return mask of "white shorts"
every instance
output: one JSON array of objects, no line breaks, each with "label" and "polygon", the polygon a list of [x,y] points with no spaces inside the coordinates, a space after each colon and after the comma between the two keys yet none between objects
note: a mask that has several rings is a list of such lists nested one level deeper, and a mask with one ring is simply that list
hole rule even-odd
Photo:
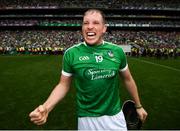
[{"label": "white shorts", "polygon": [[121,110],[118,114],[111,116],[103,115],[105,116],[95,117],[79,117],[78,120],[78,130],[120,130],[127,131],[127,128],[125,119],[124,115],[122,111]]}]

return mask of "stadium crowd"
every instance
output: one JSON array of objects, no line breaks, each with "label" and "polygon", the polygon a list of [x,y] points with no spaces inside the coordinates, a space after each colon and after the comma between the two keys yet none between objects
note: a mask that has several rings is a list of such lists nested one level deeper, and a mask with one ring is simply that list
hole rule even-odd
[{"label": "stadium crowd", "polygon": [[1,0],[0,7],[1,8],[28,8],[26,7],[32,8],[30,7],[37,8],[59,8],[59,7],[64,8],[87,8],[91,7],[102,8],[121,8],[128,9],[126,8],[133,9],[131,8],[142,9],[164,9],[169,8],[167,9],[173,8],[171,9],[179,8],[180,6],[179,4],[176,4],[180,1],[176,0],[157,0],[159,1],[153,0],[120,0],[122,1],[116,0],[101,0],[93,1],[89,2],[89,0],[70,0],[72,1],[66,0],[25,0]]},{"label": "stadium crowd", "polygon": [[[84,40],[83,39],[80,31],[51,30],[21,30],[11,31],[5,30],[7,31],[0,31],[0,54],[63,54],[64,51],[71,46],[80,42]],[[180,32],[174,32],[152,31],[130,31],[110,30],[104,36],[106,41],[110,41],[116,44],[121,45],[130,45],[132,46],[131,55],[134,56],[155,56],[158,54],[162,54],[160,55],[166,54],[169,56],[180,56]]]},{"label": "stadium crowd", "polygon": [[[0,26],[4,27],[11,26],[9,27],[16,26],[50,26],[59,26],[68,25],[81,26],[81,20],[47,20],[49,19],[43,20],[27,19],[14,19],[10,20],[2,19],[4,20],[0,20]],[[166,20],[168,21],[160,20],[126,20],[110,20],[107,22],[108,26],[113,27],[162,27],[166,28],[169,27],[180,27],[180,21],[174,20],[175,21]]]}]

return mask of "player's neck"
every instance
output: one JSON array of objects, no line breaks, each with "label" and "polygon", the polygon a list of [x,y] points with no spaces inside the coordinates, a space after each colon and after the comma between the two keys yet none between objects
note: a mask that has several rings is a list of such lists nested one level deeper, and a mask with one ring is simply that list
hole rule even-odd
[{"label": "player's neck", "polygon": [[102,42],[95,44],[89,44],[84,41],[84,43],[86,46],[95,47],[99,46],[104,45],[104,40],[102,40]]}]

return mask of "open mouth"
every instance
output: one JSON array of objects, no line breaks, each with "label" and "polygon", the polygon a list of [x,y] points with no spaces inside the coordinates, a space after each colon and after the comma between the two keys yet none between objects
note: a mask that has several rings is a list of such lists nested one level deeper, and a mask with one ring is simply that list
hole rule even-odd
[{"label": "open mouth", "polygon": [[96,33],[94,32],[87,32],[86,34],[88,38],[92,38],[96,36]]}]

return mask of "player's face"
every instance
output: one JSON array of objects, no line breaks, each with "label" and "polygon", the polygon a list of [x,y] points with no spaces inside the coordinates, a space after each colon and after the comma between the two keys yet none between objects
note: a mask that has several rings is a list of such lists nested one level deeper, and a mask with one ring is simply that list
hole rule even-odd
[{"label": "player's face", "polygon": [[106,26],[100,13],[96,12],[90,12],[86,13],[86,14],[83,19],[82,30],[83,36],[86,43],[90,45],[96,45],[102,43],[103,39],[103,35],[106,31]]}]

